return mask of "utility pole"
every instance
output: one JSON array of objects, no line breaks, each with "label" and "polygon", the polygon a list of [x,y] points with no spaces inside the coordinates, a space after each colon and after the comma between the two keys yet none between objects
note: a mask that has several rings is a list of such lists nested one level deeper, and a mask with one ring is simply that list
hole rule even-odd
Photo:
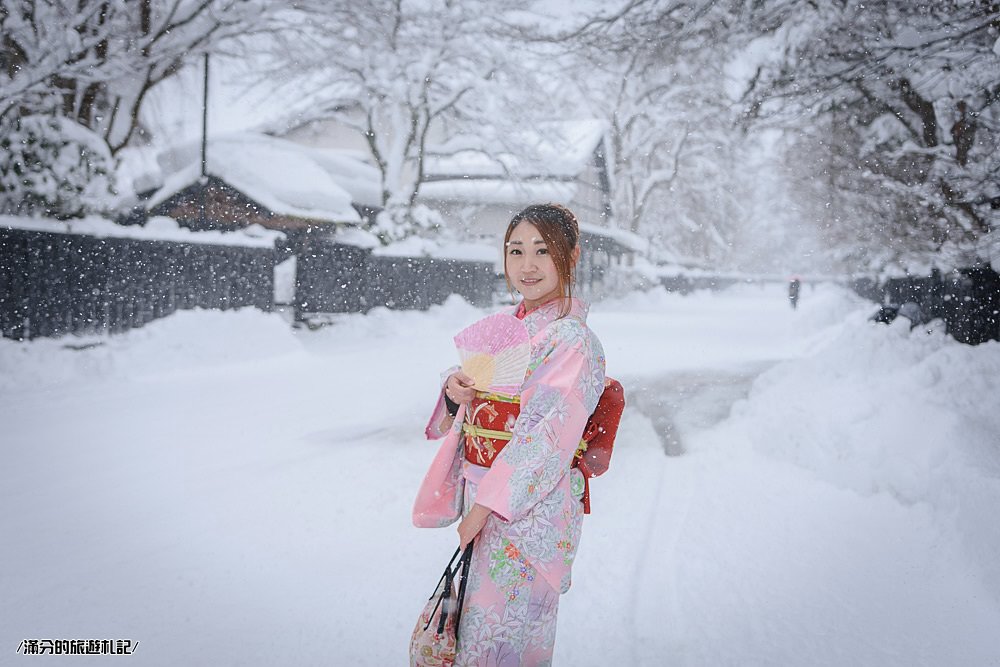
[{"label": "utility pole", "polygon": [[207,173],[207,140],[209,85],[209,55],[206,51],[204,55],[203,82],[202,136],[201,147],[201,169],[200,188],[200,218],[199,225],[201,229],[206,229],[208,225],[206,210],[206,193],[208,184]]}]

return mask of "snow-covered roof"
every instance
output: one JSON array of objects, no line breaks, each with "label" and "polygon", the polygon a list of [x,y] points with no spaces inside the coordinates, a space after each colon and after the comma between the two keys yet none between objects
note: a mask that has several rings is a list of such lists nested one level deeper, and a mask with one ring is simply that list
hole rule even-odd
[{"label": "snow-covered roof", "polygon": [[305,147],[300,147],[307,156],[327,172],[339,186],[348,192],[354,202],[372,208],[381,208],[382,202],[380,182],[381,178],[377,168],[366,162],[363,156],[356,151]]},{"label": "snow-covered roof", "polygon": [[[372,198],[370,182],[377,191],[379,181],[371,166],[334,151],[309,148],[289,141],[255,133],[242,133],[209,139],[207,150],[207,172],[219,178],[276,214],[321,221],[359,223],[361,218],[352,206],[355,192],[367,204]],[[164,172],[170,174],[163,185],[146,204],[150,209],[197,181],[200,174],[200,146],[189,143],[162,154],[159,159]]]},{"label": "snow-covered roof", "polygon": [[607,123],[599,120],[578,120],[574,121],[546,122],[522,131],[505,142],[505,147],[494,145],[487,139],[465,135],[456,136],[437,148],[441,153],[427,155],[425,163],[426,181],[420,185],[419,196],[423,201],[461,202],[471,204],[502,205],[517,208],[530,201],[545,201],[569,205],[578,194],[580,176],[593,162],[594,152],[607,134]]},{"label": "snow-covered roof", "polygon": [[94,216],[85,218],[62,221],[53,219],[10,216],[0,216],[0,227],[55,233],[84,235],[102,238],[126,238],[142,240],[234,246],[271,248],[278,239],[284,238],[284,234],[255,225],[234,231],[195,231],[179,226],[175,220],[167,217],[154,217],[149,219],[144,226],[131,225],[127,226],[117,224],[107,219]]},{"label": "snow-covered roof", "polygon": [[646,253],[649,249],[649,241],[632,232],[626,230],[601,226],[585,223],[579,223],[579,227],[581,232],[596,236],[608,238],[614,241],[628,249],[640,253]]},{"label": "snow-covered roof", "polygon": [[591,162],[594,151],[607,133],[607,124],[602,120],[589,119],[585,120],[544,122],[507,139],[506,146],[483,145],[481,138],[464,135],[456,137],[438,149],[439,154],[428,154],[425,160],[425,172],[431,180],[439,178],[483,177],[504,178],[517,180],[534,177],[571,179],[577,176]]}]

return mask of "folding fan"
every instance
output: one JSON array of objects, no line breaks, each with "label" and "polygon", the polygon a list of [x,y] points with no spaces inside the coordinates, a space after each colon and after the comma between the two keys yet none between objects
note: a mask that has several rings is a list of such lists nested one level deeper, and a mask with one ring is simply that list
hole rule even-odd
[{"label": "folding fan", "polygon": [[512,315],[498,313],[482,319],[458,333],[454,338],[461,362],[463,372],[474,379],[476,390],[515,395],[523,383],[530,356],[530,337],[524,323]]}]

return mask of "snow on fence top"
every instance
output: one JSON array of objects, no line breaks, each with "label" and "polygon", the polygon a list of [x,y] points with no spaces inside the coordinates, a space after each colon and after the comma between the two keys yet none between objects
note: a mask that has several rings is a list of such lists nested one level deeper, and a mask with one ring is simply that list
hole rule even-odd
[{"label": "snow on fence top", "polygon": [[371,253],[376,256],[391,257],[432,257],[430,258],[495,264],[500,260],[499,248],[486,243],[455,242],[445,243],[439,243],[423,238],[413,236],[399,242],[386,246],[380,246]]},{"label": "snow on fence top", "polygon": [[372,233],[359,227],[345,226],[337,229],[330,237],[333,242],[344,245],[348,245],[370,250],[380,247],[381,243],[376,236]]},{"label": "snow on fence top", "polygon": [[[207,172],[239,190],[274,213],[298,218],[336,222],[361,223],[360,216],[351,204],[355,198],[344,186],[350,186],[359,201],[366,204],[374,196],[368,183],[379,184],[374,168],[348,156],[306,147],[287,140],[254,133],[241,133],[209,140],[207,148]],[[200,175],[200,157],[197,145],[187,144],[162,155],[161,161],[165,171],[171,173],[164,184],[145,204],[150,210],[196,181]]]},{"label": "snow on fence top", "polygon": [[231,246],[273,248],[276,240],[284,238],[282,233],[255,225],[233,232],[207,231],[195,232],[179,226],[175,220],[165,217],[153,217],[143,226],[123,226],[106,219],[94,216],[81,219],[63,221],[51,219],[8,216],[0,216],[0,228],[17,229],[75,235],[84,235],[102,238],[125,238],[141,240]]}]

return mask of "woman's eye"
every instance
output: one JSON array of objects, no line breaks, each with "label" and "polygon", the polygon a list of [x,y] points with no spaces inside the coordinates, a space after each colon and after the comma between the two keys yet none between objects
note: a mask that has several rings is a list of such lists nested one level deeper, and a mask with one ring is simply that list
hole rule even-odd
[{"label": "woman's eye", "polygon": [[521,251],[520,250],[516,248],[512,248],[509,252],[510,255],[520,255]]},{"label": "woman's eye", "polygon": [[548,253],[546,252],[548,252],[546,248],[539,248],[537,252],[537,254],[543,255]]}]

